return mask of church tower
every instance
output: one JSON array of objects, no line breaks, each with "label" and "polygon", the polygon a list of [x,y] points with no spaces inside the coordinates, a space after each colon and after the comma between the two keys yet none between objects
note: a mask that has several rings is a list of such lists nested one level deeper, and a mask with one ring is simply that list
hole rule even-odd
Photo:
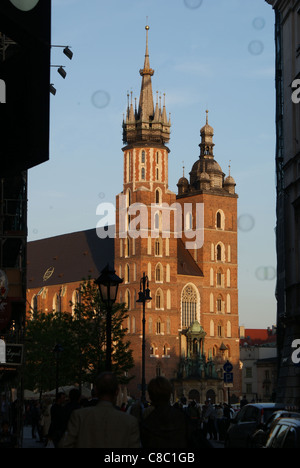
[{"label": "church tower", "polygon": [[175,398],[186,397],[202,403],[209,397],[214,402],[227,402],[227,392],[224,387],[223,366],[227,359],[233,364],[234,382],[231,388],[235,395],[240,395],[237,270],[237,197],[234,180],[230,174],[226,177],[214,156],[213,128],[208,124],[208,110],[205,124],[201,129],[200,155],[190,171],[189,180],[184,176],[179,179],[177,195],[168,188],[168,160],[170,152],[168,146],[171,124],[166,111],[165,95],[153,97],[152,82],[154,71],[150,66],[148,38],[149,29],[146,25],[146,48],[144,65],[140,72],[142,79],[140,95],[138,100],[129,95],[126,113],[123,118],[123,191],[116,197],[115,272],[124,280],[119,289],[117,302],[124,302],[128,309],[127,332],[136,365],[128,377],[134,377],[129,385],[129,393],[136,398],[140,396],[142,377],[143,306],[138,302],[142,276],[146,275],[152,300],[146,303],[145,316],[145,371],[146,383],[155,376],[162,375],[173,381]]},{"label": "church tower", "polygon": [[[190,180],[184,177],[179,179],[177,201],[183,206],[189,203],[192,205],[192,213],[189,221],[191,230],[195,230],[198,216],[197,209],[202,208],[204,212],[200,228],[203,229],[203,245],[197,245],[189,247],[189,252],[202,272],[201,281],[196,282],[200,295],[201,302],[200,309],[200,323],[205,333],[205,350],[206,360],[213,361],[215,369],[222,377],[224,361],[228,359],[233,366],[233,380],[229,387],[237,396],[241,391],[241,377],[239,355],[239,324],[238,305],[237,210],[237,202],[238,196],[235,192],[236,182],[230,174],[226,177],[214,156],[214,145],[213,141],[214,129],[208,124],[208,111],[206,111],[206,123],[200,130],[201,139],[199,159],[193,164],[190,174]],[[182,303],[182,293],[178,287],[178,303]]]},{"label": "church tower", "polygon": [[177,241],[173,236],[174,224],[171,216],[170,223],[165,224],[163,219],[171,213],[168,209],[176,200],[176,196],[168,187],[168,159],[170,151],[166,145],[169,141],[171,124],[166,112],[165,95],[162,99],[156,92],[156,101],[154,106],[152,86],[152,78],[154,71],[150,66],[148,42],[149,26],[146,26],[146,48],[144,66],[140,71],[142,81],[138,105],[133,103],[132,95],[128,97],[128,106],[123,121],[123,139],[124,169],[123,192],[117,196],[115,254],[115,272],[124,280],[119,289],[118,301],[126,303],[129,315],[127,325],[128,335],[134,355],[135,367],[132,373],[135,377],[134,382],[131,386],[131,394],[139,396],[138,387],[141,383],[142,327],[142,305],[136,302],[140,288],[140,281],[144,274],[148,277],[152,300],[146,304],[146,351],[145,356],[146,382],[157,375],[163,375],[172,379],[178,363],[178,354],[173,350],[178,349],[178,316],[176,308],[176,296],[172,290],[176,284],[177,264]]}]

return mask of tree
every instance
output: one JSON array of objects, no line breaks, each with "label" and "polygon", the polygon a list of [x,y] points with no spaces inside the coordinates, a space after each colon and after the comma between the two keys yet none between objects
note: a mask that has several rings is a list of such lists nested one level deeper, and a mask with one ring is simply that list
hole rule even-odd
[{"label": "tree", "polygon": [[[60,344],[62,348],[59,361],[59,386],[78,384],[85,382],[94,382],[96,376],[105,369],[106,325],[106,311],[97,287],[91,279],[82,282],[78,289],[80,300],[73,305],[73,314],[58,312],[45,313],[41,311],[33,314],[27,322],[26,327],[26,357],[25,380],[26,388],[37,389],[41,392],[55,388],[56,380],[56,362],[54,350],[55,345]],[[124,304],[114,304],[112,312],[112,369],[119,377],[121,383],[127,383],[126,372],[134,366],[130,343],[126,338],[127,329],[122,326],[127,317],[127,311]]]},{"label": "tree", "polygon": [[26,388],[33,389],[37,389],[41,392],[55,388],[56,382],[56,357],[54,351],[55,345],[60,344],[63,350],[60,357],[60,385],[67,385],[72,379],[73,374],[72,367],[72,349],[73,341],[71,324],[72,320],[70,314],[58,312],[45,313],[43,312],[35,312],[26,324],[26,353],[25,382]]},{"label": "tree", "polygon": [[[93,381],[98,374],[105,369],[106,337],[106,316],[107,312],[104,305],[101,301],[98,288],[93,281],[89,279],[81,284],[79,290],[80,299],[77,304],[73,304],[74,309],[73,323],[74,337],[77,344],[78,356],[78,375],[81,381]],[[124,304],[114,304],[112,311],[112,369],[123,383],[127,383],[126,372],[134,366],[130,342],[125,338],[127,329],[123,328],[123,324],[127,317],[127,310]]]}]

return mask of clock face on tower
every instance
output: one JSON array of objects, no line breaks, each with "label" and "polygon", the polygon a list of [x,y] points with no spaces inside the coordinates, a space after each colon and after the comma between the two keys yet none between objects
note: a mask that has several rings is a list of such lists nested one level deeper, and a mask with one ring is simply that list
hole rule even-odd
[{"label": "clock face on tower", "polygon": [[22,11],[29,11],[31,10],[38,4],[39,0],[10,0],[11,3],[18,9]]}]

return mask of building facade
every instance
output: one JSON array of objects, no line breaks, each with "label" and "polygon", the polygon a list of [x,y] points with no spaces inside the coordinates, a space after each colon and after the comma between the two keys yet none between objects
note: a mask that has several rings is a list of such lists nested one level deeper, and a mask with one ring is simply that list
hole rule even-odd
[{"label": "building facade", "polygon": [[242,365],[242,392],[246,397],[249,402],[273,402],[275,397],[277,382],[277,357],[276,334],[276,329],[273,325],[272,329],[244,329],[244,327],[240,327],[240,358]]},{"label": "building facade", "polygon": [[[226,178],[214,155],[213,129],[208,122],[208,112],[203,126],[200,131],[200,152],[190,170],[189,179],[183,175],[178,181],[178,193],[171,192],[168,185],[169,143],[171,124],[166,111],[165,96],[153,98],[152,81],[154,71],[150,66],[148,43],[149,28],[146,26],[146,49],[144,65],[140,72],[142,83],[138,102],[128,95],[128,106],[123,121],[123,188],[116,198],[116,222],[114,227],[109,227],[110,238],[99,239],[96,229],[33,242],[28,244],[28,302],[32,308],[39,310],[62,310],[72,312],[72,305],[77,302],[76,291],[83,278],[97,278],[107,263],[113,264],[117,275],[123,279],[116,301],[127,304],[128,318],[124,324],[133,352],[135,366],[129,374],[128,395],[140,398],[142,378],[143,306],[137,301],[141,288],[141,278],[146,275],[152,299],[145,306],[145,382],[158,375],[162,375],[173,381],[174,399],[183,397],[203,403],[208,398],[215,402],[227,401],[229,390],[233,403],[241,397],[241,367],[239,357],[237,219],[237,195],[235,191],[235,182],[230,173]],[[224,365],[228,359],[232,365],[232,380],[224,386]]]},{"label": "building facade", "polygon": [[266,0],[274,8],[275,16],[276,74],[276,151],[277,203],[276,214],[277,218],[276,231],[277,263],[277,288],[276,292],[277,304],[278,362],[278,374],[277,401],[296,406],[300,406],[300,368],[292,361],[293,341],[300,339],[300,173],[300,70],[300,0]]},{"label": "building facade", "polygon": [[201,129],[200,155],[191,169],[189,181],[184,175],[178,181],[178,194],[173,193],[168,187],[169,140],[171,123],[166,111],[165,98],[153,97],[152,80],[154,70],[150,68],[147,25],[146,30],[146,49],[144,66],[140,71],[142,79],[139,101],[128,100],[128,106],[123,122],[123,191],[117,196],[115,252],[115,272],[125,280],[119,289],[119,302],[125,302],[129,311],[127,326],[136,365],[131,374],[135,376],[131,385],[131,392],[137,396],[141,381],[142,333],[143,312],[141,304],[136,303],[143,275],[147,276],[152,299],[146,305],[145,313],[146,319],[145,333],[146,345],[145,358],[146,382],[157,375],[163,375],[174,382],[175,397],[194,398],[202,402],[209,396],[215,401],[225,401],[227,393],[223,380],[223,366],[227,358],[233,365],[232,393],[239,397],[241,392],[238,319],[237,198],[234,180],[229,173],[227,178],[214,157],[213,129],[208,122],[208,110],[205,124]]}]

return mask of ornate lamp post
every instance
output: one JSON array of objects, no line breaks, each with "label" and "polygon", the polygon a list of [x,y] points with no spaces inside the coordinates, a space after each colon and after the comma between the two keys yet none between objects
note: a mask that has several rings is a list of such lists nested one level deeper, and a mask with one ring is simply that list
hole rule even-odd
[{"label": "ornate lamp post", "polygon": [[101,274],[97,280],[95,280],[95,284],[99,287],[100,294],[102,302],[105,304],[107,313],[106,322],[106,370],[111,372],[112,368],[111,358],[112,352],[111,325],[112,307],[116,300],[119,285],[124,281],[115,274],[115,270],[111,269],[107,263],[107,266],[102,270]]},{"label": "ornate lamp post", "polygon": [[145,401],[146,390],[145,373],[145,321],[146,323],[145,316],[145,303],[151,301],[149,285],[148,277],[143,272],[143,276],[140,281],[139,299],[135,302],[143,304],[143,316],[142,323],[143,327],[142,334],[142,385],[141,383],[142,389],[142,401]]}]

